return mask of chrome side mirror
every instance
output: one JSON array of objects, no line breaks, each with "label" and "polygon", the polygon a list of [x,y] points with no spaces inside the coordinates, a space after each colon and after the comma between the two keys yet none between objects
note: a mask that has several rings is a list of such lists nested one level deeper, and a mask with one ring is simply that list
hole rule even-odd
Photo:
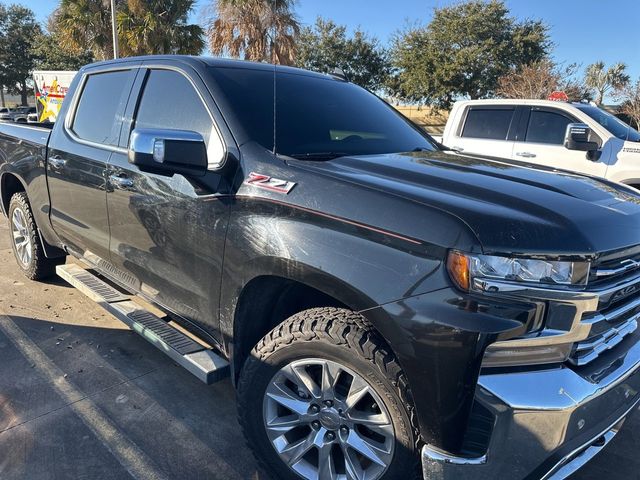
[{"label": "chrome side mirror", "polygon": [[128,152],[129,163],[136,165],[143,171],[165,175],[180,174],[194,176],[201,176],[205,174],[207,169],[207,147],[201,134],[191,131],[160,129],[134,129],[131,133]]}]

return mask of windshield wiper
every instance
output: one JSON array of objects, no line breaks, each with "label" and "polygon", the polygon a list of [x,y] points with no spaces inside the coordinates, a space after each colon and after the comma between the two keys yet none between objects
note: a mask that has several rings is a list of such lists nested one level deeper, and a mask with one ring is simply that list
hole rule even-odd
[{"label": "windshield wiper", "polygon": [[340,152],[314,152],[310,153],[298,153],[288,154],[288,156],[296,159],[303,160],[329,160],[349,155],[348,153]]}]

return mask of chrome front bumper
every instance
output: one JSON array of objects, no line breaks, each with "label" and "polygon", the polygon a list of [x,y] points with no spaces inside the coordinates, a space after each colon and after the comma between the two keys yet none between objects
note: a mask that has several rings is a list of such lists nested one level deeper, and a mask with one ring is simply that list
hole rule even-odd
[{"label": "chrome front bumper", "polygon": [[478,458],[465,458],[448,454],[426,445],[422,451],[423,477],[430,479],[553,479],[565,478],[599,452],[615,434],[626,417],[640,403],[640,334],[635,333],[588,370],[581,369],[579,373],[564,365],[545,369],[480,375],[475,399],[492,414],[495,419],[486,455]]}]

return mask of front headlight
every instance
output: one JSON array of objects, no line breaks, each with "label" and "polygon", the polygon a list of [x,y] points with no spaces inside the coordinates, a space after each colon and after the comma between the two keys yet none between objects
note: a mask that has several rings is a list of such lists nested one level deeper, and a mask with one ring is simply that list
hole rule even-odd
[{"label": "front headlight", "polygon": [[532,284],[541,286],[560,285],[586,285],[589,271],[589,262],[562,261],[487,255],[475,255],[467,254],[457,251],[450,251],[447,260],[447,267],[449,274],[456,285],[463,290],[496,290],[491,286],[491,281],[509,282],[517,284]]}]

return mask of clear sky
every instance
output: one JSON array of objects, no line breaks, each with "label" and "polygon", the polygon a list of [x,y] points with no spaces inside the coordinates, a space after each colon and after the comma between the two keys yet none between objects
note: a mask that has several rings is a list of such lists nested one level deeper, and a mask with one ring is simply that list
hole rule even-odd
[{"label": "clear sky", "polygon": [[[551,37],[555,45],[553,53],[557,62],[588,64],[601,59],[608,64],[620,61],[627,63],[629,74],[635,79],[640,76],[640,0],[506,0],[513,16],[521,19],[530,18],[544,20],[551,28]],[[358,26],[386,43],[397,29],[409,23],[427,23],[431,17],[433,8],[452,4],[457,0],[298,0],[296,9],[302,24],[312,24],[318,15],[330,18],[340,24],[344,24],[352,28]],[[12,0],[32,8],[42,22],[57,5],[57,0]],[[192,22],[202,21],[202,10],[212,3],[208,0],[197,0],[197,10],[192,16]]]}]

